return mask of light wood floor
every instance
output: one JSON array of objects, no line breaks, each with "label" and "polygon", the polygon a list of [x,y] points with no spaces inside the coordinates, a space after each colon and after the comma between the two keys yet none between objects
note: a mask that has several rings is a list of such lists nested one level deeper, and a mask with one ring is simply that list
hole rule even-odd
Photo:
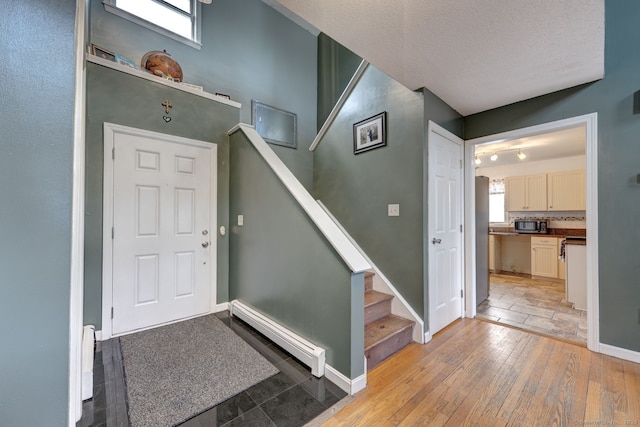
[{"label": "light wood floor", "polygon": [[640,365],[591,352],[583,347],[477,319],[461,319],[434,336],[428,345],[412,344],[368,373],[368,387],[356,395],[354,401],[326,422],[322,426],[463,426],[467,425],[492,426],[638,425],[640,417]]}]

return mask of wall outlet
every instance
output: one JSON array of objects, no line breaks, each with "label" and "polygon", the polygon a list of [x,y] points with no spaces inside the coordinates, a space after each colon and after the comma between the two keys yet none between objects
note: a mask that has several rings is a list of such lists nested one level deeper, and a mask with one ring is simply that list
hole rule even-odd
[{"label": "wall outlet", "polygon": [[400,216],[399,211],[399,204],[388,204],[388,216]]}]

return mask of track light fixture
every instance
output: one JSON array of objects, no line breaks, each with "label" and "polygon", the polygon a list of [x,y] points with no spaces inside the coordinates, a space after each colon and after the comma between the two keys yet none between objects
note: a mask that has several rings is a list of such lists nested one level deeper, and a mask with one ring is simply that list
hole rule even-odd
[{"label": "track light fixture", "polygon": [[494,152],[492,156],[490,158],[491,161],[496,161],[498,158],[497,152]]},{"label": "track light fixture", "polygon": [[524,160],[527,157],[525,153],[522,153],[520,149],[518,149],[517,156],[520,160]]},{"label": "track light fixture", "polygon": [[477,165],[481,164],[482,162],[480,158],[476,155],[474,157],[474,163]]}]

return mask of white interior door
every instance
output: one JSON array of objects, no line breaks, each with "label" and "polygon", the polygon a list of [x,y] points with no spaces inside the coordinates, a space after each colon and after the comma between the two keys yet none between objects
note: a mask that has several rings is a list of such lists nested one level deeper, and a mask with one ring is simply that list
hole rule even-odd
[{"label": "white interior door", "polygon": [[463,178],[463,141],[441,127],[430,122],[428,136],[428,230],[429,306],[429,330],[432,335],[462,316],[462,294],[463,272],[462,228],[463,196],[462,190]]},{"label": "white interior door", "polygon": [[178,138],[139,131],[134,133],[114,132],[112,142],[113,152],[112,283],[104,285],[112,287],[112,307],[111,320],[112,334],[116,335],[210,312],[214,260],[211,242],[215,243],[215,233],[212,229],[212,215],[214,204],[211,190],[215,167],[211,144],[201,143],[197,144]]}]

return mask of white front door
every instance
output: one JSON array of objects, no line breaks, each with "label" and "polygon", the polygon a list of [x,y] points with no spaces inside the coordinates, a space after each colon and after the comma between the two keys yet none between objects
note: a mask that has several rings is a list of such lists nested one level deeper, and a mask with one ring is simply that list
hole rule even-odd
[{"label": "white front door", "polygon": [[116,335],[210,312],[213,263],[215,232],[212,227],[215,202],[212,198],[212,187],[215,168],[213,145],[174,137],[120,127],[125,130],[112,132],[111,140],[104,139],[113,149],[112,164],[112,282],[103,285],[112,287],[112,307],[111,320],[112,334]]},{"label": "white front door", "polygon": [[429,280],[428,284],[429,308],[429,331],[432,335],[462,316],[462,294],[463,272],[462,228],[463,196],[462,192],[463,174],[463,141],[457,137],[434,123],[429,122],[428,141],[428,248],[428,258]]}]

